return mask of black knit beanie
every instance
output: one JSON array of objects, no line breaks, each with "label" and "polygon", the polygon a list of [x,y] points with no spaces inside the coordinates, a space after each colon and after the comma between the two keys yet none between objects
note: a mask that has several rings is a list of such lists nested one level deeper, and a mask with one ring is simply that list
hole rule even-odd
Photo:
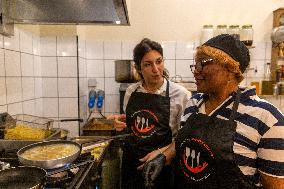
[{"label": "black knit beanie", "polygon": [[236,61],[240,63],[239,67],[240,67],[241,72],[243,73],[247,67],[250,61],[250,57],[248,48],[246,47],[244,43],[230,35],[226,34],[222,34],[212,38],[203,44],[204,45],[216,48],[223,51],[224,52],[230,56]]}]

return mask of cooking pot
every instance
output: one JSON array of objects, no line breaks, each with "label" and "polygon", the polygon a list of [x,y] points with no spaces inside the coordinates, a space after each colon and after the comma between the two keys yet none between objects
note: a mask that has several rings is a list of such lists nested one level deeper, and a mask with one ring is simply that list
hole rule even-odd
[{"label": "cooking pot", "polygon": [[[80,155],[81,151],[81,145],[80,145],[77,143],[72,141],[62,140],[50,140],[52,141],[47,141],[35,143],[24,147],[20,149],[17,153],[18,158],[19,160],[23,165],[34,166],[46,169],[52,169],[62,167],[66,165],[67,164],[71,163]],[[67,155],[61,158],[56,159],[42,160],[34,160],[28,159],[23,156],[23,153],[27,151],[28,150],[34,149],[38,147],[45,147],[51,145],[55,145],[57,144],[61,144],[74,145],[77,150],[73,153],[69,155]]]},{"label": "cooking pot", "polygon": [[116,60],[115,63],[115,79],[117,82],[126,83],[131,83],[136,82],[140,80],[140,77],[135,67],[135,65],[134,61],[130,60]]},{"label": "cooking pot", "polygon": [[280,43],[284,42],[284,27],[283,25],[278,27],[273,28],[271,35],[271,38],[272,42],[276,43]]}]

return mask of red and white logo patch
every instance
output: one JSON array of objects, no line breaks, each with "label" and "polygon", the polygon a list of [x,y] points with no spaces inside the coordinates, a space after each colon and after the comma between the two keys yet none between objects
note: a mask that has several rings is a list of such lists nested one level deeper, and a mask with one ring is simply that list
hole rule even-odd
[{"label": "red and white logo patch", "polygon": [[203,141],[199,139],[193,138],[189,139],[187,139],[182,142],[180,146],[181,152],[181,153],[178,158],[179,164],[182,171],[182,172],[186,178],[195,181],[200,181],[206,179],[211,174],[214,157],[214,155],[211,150],[209,146]]},{"label": "red and white logo patch", "polygon": [[158,118],[157,117],[154,113],[149,110],[144,109],[134,113],[131,117],[131,122],[130,122],[133,133],[137,136],[142,138],[146,138],[152,136],[156,131],[156,126],[159,122]]}]

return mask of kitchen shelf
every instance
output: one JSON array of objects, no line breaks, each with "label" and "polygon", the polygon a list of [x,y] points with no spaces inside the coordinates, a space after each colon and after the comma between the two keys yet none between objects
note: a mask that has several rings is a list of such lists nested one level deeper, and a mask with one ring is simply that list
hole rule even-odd
[{"label": "kitchen shelf", "polygon": [[257,96],[262,97],[282,97],[283,96],[284,98],[284,95],[262,95],[260,94]]},{"label": "kitchen shelf", "polygon": [[252,49],[256,47],[254,46],[245,46],[249,49]]}]

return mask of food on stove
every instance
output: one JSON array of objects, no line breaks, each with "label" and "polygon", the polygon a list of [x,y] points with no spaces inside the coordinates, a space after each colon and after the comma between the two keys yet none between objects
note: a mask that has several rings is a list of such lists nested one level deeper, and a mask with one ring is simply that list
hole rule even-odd
[{"label": "food on stove", "polygon": [[107,144],[108,143],[102,143],[98,146],[95,146],[91,152],[91,154],[94,158],[95,159],[99,159],[103,152]]},{"label": "food on stove", "polygon": [[52,132],[51,131],[39,128],[34,128],[30,126],[22,124],[18,124],[13,128],[6,128],[5,131],[4,139],[21,140],[41,140],[46,138],[52,134]]},{"label": "food on stove", "polygon": [[34,147],[29,149],[25,151],[21,154],[22,157],[28,160],[35,160],[39,161],[44,160],[53,160],[62,158],[67,157],[73,154],[74,154],[80,150],[78,146],[71,144],[49,144],[51,145],[40,146]]}]

